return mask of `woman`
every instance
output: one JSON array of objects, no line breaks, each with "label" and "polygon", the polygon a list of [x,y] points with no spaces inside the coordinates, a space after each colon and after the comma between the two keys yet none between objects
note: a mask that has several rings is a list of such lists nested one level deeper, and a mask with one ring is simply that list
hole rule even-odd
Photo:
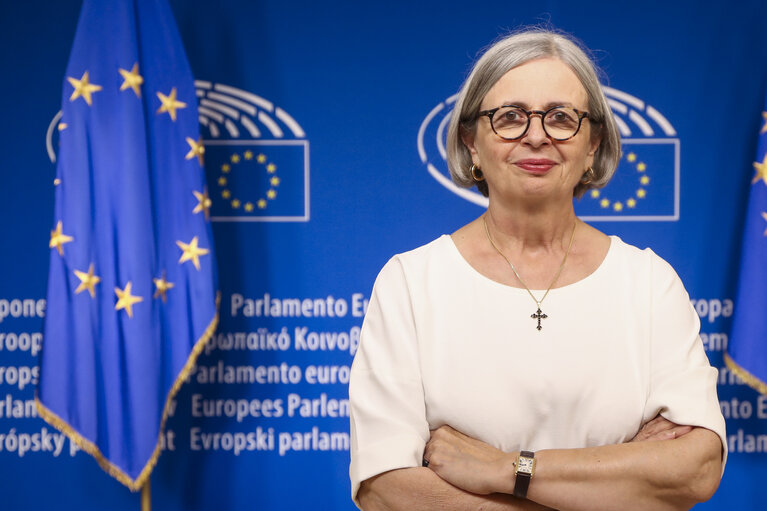
[{"label": "woman", "polygon": [[726,455],[724,424],[716,396],[716,370],[710,367],[698,335],[699,321],[673,268],[648,249],[642,251],[586,225],[575,216],[572,198],[607,184],[620,158],[620,138],[590,60],[573,41],[556,33],[534,30],[513,34],[496,43],[480,58],[460,92],[448,133],[448,162],[454,181],[466,187],[475,185],[490,199],[487,212],[451,235],[389,260],[376,280],[350,382],[352,450],[351,475],[353,496],[362,509],[476,509],[643,510],[686,509],[709,498],[718,486]]}]

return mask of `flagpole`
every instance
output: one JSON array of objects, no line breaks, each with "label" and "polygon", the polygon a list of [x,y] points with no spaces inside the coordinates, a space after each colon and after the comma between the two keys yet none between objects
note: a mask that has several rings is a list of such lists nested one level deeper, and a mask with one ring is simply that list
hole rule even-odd
[{"label": "flagpole", "polygon": [[151,511],[151,497],[150,480],[148,477],[147,480],[142,487],[141,496],[141,511]]}]

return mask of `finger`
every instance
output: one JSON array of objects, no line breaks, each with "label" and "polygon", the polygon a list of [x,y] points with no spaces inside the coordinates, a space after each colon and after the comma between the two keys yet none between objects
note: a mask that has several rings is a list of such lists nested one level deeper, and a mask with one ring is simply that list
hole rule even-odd
[{"label": "finger", "polygon": [[659,415],[655,418],[646,424],[644,429],[647,434],[651,436],[654,434],[671,429],[677,425],[667,419]]},{"label": "finger", "polygon": [[677,426],[672,429],[668,431],[664,432],[667,439],[673,439],[678,438],[690,432],[693,428],[690,426]]}]

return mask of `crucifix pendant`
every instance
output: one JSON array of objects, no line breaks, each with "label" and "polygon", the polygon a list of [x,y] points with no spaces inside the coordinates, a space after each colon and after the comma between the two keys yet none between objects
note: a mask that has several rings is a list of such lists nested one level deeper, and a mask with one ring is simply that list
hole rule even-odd
[{"label": "crucifix pendant", "polygon": [[548,317],[546,314],[542,313],[540,306],[540,304],[538,304],[538,308],[536,312],[537,313],[532,314],[530,318],[537,319],[537,327],[536,327],[539,331],[542,330],[541,319],[544,319]]}]

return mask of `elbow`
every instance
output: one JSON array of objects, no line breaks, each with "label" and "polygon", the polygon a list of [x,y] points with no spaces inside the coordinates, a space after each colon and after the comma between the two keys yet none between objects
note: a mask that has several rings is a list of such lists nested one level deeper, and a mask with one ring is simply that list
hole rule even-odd
[{"label": "elbow", "polygon": [[688,485],[688,490],[689,496],[695,503],[699,503],[707,501],[712,497],[718,488],[721,479],[722,467],[722,460],[718,453],[716,455],[706,459],[704,463],[700,464],[692,475]]},{"label": "elbow", "polygon": [[683,496],[685,500],[691,503],[691,505],[707,501],[714,495],[720,483],[722,471],[721,445],[717,437],[715,448],[707,449],[705,451],[684,476],[684,481],[680,486],[683,490]]},{"label": "elbow", "polygon": [[722,445],[718,436],[711,432],[701,429],[697,429],[679,440],[673,440],[669,442],[681,442],[685,439],[687,448],[677,454],[681,463],[675,464],[676,469],[666,474],[665,489],[661,492],[660,501],[665,502],[669,509],[688,510],[698,503],[708,501],[714,494],[718,488],[722,473]]},{"label": "elbow", "polygon": [[376,484],[371,484],[371,480],[367,480],[362,482],[357,493],[356,499],[360,508],[364,511],[386,511],[389,509],[380,497],[376,492]]}]

